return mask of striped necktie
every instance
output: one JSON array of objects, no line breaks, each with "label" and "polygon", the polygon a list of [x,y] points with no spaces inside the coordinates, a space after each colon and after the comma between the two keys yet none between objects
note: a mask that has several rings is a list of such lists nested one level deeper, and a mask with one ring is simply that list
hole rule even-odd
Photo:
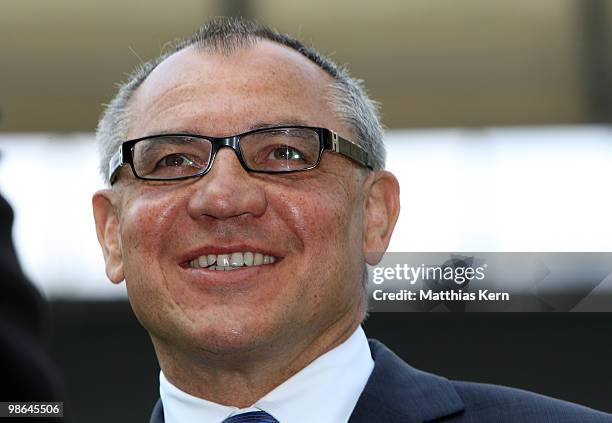
[{"label": "striped necktie", "polygon": [[274,417],[264,411],[255,411],[253,412],[249,412],[236,415],[226,418],[222,423],[271,423],[280,423]]}]

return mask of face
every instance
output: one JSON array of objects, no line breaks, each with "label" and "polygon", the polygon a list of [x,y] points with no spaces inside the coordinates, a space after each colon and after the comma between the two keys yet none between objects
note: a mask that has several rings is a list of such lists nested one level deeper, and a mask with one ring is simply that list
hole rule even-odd
[{"label": "face", "polygon": [[[136,180],[128,166],[124,166],[113,189],[97,192],[93,202],[99,238],[105,254],[107,274],[115,282],[125,281],[134,312],[156,342],[215,352],[248,350],[314,340],[332,325],[360,321],[364,310],[361,282],[366,250],[386,247],[395,218],[387,218],[384,230],[380,228],[384,206],[376,202],[377,179],[343,157],[326,152],[318,169],[294,174],[270,175],[245,172],[232,149],[220,149],[210,172],[201,178],[165,183]],[[331,77],[295,51],[263,40],[255,46],[226,56],[206,53],[189,48],[177,53],[158,66],[140,87],[131,101],[132,122],[129,139],[169,131],[225,136],[245,132],[261,124],[299,124],[331,128],[351,140],[352,134],[336,117],[326,100]],[[239,253],[256,253],[275,258],[273,263],[224,271],[193,267],[193,261],[202,256]]]}]

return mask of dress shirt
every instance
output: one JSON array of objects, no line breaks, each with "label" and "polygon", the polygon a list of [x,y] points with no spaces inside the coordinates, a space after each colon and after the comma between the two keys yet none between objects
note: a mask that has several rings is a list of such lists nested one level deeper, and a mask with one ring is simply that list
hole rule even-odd
[{"label": "dress shirt", "polygon": [[236,407],[223,405],[190,395],[170,383],[160,371],[160,396],[163,406],[166,423],[220,423],[227,417],[249,411],[262,410],[272,415],[281,423],[336,423],[347,422],[375,366],[367,340],[362,328],[358,327],[354,333],[343,343],[319,357],[307,366],[257,401],[250,407],[242,409]]}]

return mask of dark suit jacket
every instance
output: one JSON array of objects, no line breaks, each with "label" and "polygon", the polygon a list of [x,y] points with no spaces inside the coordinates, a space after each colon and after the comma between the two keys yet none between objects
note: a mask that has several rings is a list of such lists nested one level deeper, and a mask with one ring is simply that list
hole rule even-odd
[{"label": "dark suit jacket", "polygon": [[[587,423],[612,422],[612,415],[599,412],[588,408],[525,391],[493,385],[453,381],[412,368],[377,340],[370,340],[370,346],[375,364],[373,371],[348,423],[420,423],[424,422],[473,423],[507,422],[512,423]],[[164,423],[162,406],[158,400],[149,423]]]}]

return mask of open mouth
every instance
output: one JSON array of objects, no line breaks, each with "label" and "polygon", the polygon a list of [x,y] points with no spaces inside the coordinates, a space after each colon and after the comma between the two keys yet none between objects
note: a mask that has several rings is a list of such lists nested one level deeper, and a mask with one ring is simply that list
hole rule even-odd
[{"label": "open mouth", "polygon": [[233,252],[226,254],[212,254],[202,255],[188,262],[187,265],[190,268],[203,268],[209,270],[225,271],[238,269],[246,267],[269,265],[274,263],[279,259],[276,257],[260,253],[246,252]]}]

